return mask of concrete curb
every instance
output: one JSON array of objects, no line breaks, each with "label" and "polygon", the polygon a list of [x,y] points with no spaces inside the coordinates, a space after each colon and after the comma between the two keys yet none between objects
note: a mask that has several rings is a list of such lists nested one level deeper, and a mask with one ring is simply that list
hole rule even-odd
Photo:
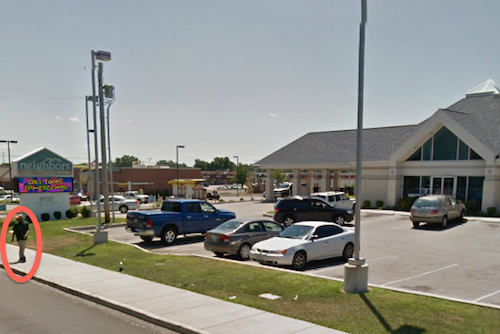
[{"label": "concrete curb", "polygon": [[[126,305],[120,303],[113,300],[90,293],[89,293],[41,278],[35,275],[33,279],[38,282],[86,300],[94,302],[98,304],[126,314],[156,325],[162,327],[184,334],[211,334],[208,332],[164,317],[160,317],[146,311]],[[19,275],[26,275],[25,272],[15,268],[11,268],[13,272]],[[0,268],[4,268],[4,264],[0,264]]]}]

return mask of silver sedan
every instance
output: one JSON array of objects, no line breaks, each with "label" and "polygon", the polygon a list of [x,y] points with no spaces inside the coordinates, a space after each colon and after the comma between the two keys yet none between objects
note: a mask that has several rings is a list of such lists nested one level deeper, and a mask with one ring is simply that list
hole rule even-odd
[{"label": "silver sedan", "polygon": [[414,203],[410,211],[410,217],[414,227],[419,227],[421,222],[434,223],[440,224],[442,228],[446,227],[449,221],[454,220],[463,221],[466,210],[465,205],[453,197],[445,195],[429,195],[417,199]]}]

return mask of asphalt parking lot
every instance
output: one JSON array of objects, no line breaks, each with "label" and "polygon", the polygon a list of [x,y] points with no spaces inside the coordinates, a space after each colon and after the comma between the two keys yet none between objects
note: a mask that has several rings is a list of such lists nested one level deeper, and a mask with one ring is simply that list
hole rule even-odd
[{"label": "asphalt parking lot", "polygon": [[[446,229],[425,225],[415,229],[407,216],[363,213],[361,223],[361,256],[366,258],[369,268],[369,283],[373,285],[433,294],[475,302],[500,306],[500,253],[498,249],[500,242],[500,223],[482,222],[470,219],[465,222],[449,224]],[[156,253],[166,254],[210,256],[216,259],[213,253],[207,252],[203,246],[203,236],[179,237],[173,246],[165,246],[157,239],[150,245],[144,244],[139,237],[125,231],[123,227],[109,228],[109,238],[118,241],[137,245]],[[305,273],[328,278],[343,279],[345,262],[340,258],[309,263],[305,269]],[[256,202],[228,203],[219,206],[237,213],[237,217],[258,216],[264,212],[272,210],[273,204]],[[256,262],[246,261],[250,265],[262,266]],[[236,258],[226,258],[232,261]]]}]

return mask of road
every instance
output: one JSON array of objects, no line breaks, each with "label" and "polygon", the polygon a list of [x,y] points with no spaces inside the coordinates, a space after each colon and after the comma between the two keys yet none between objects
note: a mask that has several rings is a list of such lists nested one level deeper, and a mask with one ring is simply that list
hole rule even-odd
[{"label": "road", "polygon": [[[415,230],[408,217],[397,215],[368,214],[362,213],[361,255],[366,258],[369,265],[369,282],[376,285],[434,294],[500,306],[500,254],[497,250],[500,243],[500,224],[470,220],[460,224],[450,224],[445,230],[424,224]],[[159,254],[192,255],[201,255],[215,258],[213,254],[203,248],[203,236],[179,237],[175,244],[167,247],[157,239],[151,244],[144,244],[140,238],[125,231],[124,227],[109,228],[109,238],[117,241],[134,244]],[[338,258],[313,262],[307,265],[304,272],[312,275],[338,279],[344,279],[344,261]],[[269,203],[251,202],[242,203],[237,202],[222,204],[217,207],[235,211],[238,217],[253,216],[261,216],[263,212],[272,210],[273,205]],[[260,266],[260,264],[246,261],[247,264]]]},{"label": "road", "polygon": [[0,333],[33,334],[37,333],[65,334],[69,333],[80,334],[103,333],[138,334],[158,334],[163,333],[172,334],[177,333],[170,330],[147,323],[143,321],[68,294],[64,293],[45,285],[36,282],[32,280],[23,284],[19,284],[12,281],[2,269],[0,273]]}]

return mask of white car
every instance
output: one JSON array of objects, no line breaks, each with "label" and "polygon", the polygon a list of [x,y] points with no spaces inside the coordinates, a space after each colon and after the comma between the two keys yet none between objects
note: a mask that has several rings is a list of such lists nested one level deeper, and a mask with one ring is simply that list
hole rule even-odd
[{"label": "white car", "polygon": [[301,269],[310,261],[343,256],[346,260],[354,255],[354,229],[349,227],[343,227],[330,222],[308,221],[293,224],[283,231],[279,236],[254,244],[250,252],[250,258],[262,264],[285,265],[291,266],[296,269]]},{"label": "white car", "polygon": [[[111,202],[114,202],[114,206],[115,210],[119,210],[122,213],[126,213],[130,210],[135,210],[139,209],[139,204],[137,200],[127,199],[122,196],[115,195],[114,197],[113,195],[113,201],[111,201],[112,196],[109,196],[110,202],[109,200],[110,208],[111,210],[113,203]],[[101,197],[100,201],[103,205],[104,201],[104,197]]]},{"label": "white car", "polygon": [[344,192],[337,192],[329,191],[327,192],[319,192],[313,193],[309,196],[312,197],[318,197],[323,199],[333,205],[343,207],[354,210],[356,201],[354,199],[350,199]]},{"label": "white car", "polygon": [[9,194],[5,195],[0,196],[0,202],[19,202],[20,200],[20,198],[15,195],[13,196]]}]

